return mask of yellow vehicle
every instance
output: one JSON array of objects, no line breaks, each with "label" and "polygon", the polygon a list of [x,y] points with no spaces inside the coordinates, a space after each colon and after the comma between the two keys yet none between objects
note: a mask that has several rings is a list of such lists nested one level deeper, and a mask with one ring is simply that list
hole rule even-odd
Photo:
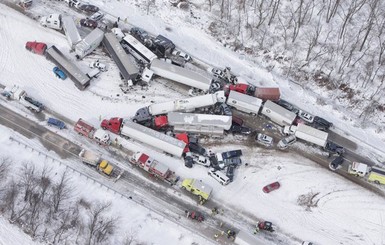
[{"label": "yellow vehicle", "polygon": [[385,184],[385,169],[380,168],[376,167],[372,167],[371,170],[371,171],[368,177],[368,181],[370,181],[374,182],[378,184]]},{"label": "yellow vehicle", "polygon": [[101,172],[109,176],[111,176],[112,172],[114,168],[108,161],[101,158],[100,155],[97,154],[93,152],[83,149],[79,154],[79,156],[82,160],[82,162],[94,167]]},{"label": "yellow vehicle", "polygon": [[209,198],[211,194],[212,190],[212,187],[211,187],[200,180],[192,179],[184,179],[182,183],[182,189],[184,189],[199,197],[199,202],[200,204],[204,204]]}]

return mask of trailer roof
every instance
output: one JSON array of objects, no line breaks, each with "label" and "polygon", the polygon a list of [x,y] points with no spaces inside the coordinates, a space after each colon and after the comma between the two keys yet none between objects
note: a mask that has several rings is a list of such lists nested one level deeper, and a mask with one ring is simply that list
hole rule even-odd
[{"label": "trailer roof", "polygon": [[50,58],[54,60],[56,64],[65,70],[65,72],[70,73],[72,76],[76,81],[73,81],[79,83],[84,87],[88,86],[90,79],[87,75],[80,70],[76,65],[71,62],[62,54],[60,50],[58,50],[54,45],[52,46],[46,50],[46,55]]},{"label": "trailer roof", "polygon": [[73,45],[81,41],[81,38],[76,26],[76,25],[72,16],[63,16],[62,19],[63,26],[66,36],[71,39],[72,44],[70,45]]},{"label": "trailer roof", "polygon": [[195,179],[192,184],[192,187],[196,189],[198,189],[205,192],[209,194],[212,192],[212,187],[203,182],[203,181]]},{"label": "trailer roof", "polygon": [[229,99],[233,99],[245,102],[246,103],[260,107],[261,106],[263,101],[260,99],[256,97],[251,96],[241,93],[237,92],[231,89],[228,97],[228,101]]},{"label": "trailer roof", "polygon": [[102,41],[108,52],[118,67],[120,72],[125,80],[130,80],[134,78],[131,76],[135,76],[139,73],[139,69],[132,61],[131,63],[130,58],[119,42],[114,33],[107,33],[104,37],[103,41]]},{"label": "trailer roof", "polygon": [[168,119],[169,125],[175,126],[176,125],[184,125],[207,126],[213,126],[227,130],[230,129],[232,122],[232,117],[230,116],[219,115],[205,114],[184,113],[176,112],[169,112],[168,115]]}]

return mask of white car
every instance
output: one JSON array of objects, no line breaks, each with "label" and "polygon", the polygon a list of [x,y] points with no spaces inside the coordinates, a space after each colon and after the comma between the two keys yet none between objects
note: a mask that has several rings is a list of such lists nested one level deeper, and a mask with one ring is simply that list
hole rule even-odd
[{"label": "white car", "polygon": [[181,51],[174,50],[172,53],[173,55],[182,57],[186,62],[189,62],[191,60],[191,56]]},{"label": "white car", "polygon": [[265,146],[270,147],[273,145],[273,138],[267,135],[260,133],[258,133],[256,139],[255,139],[257,143],[259,143]]},{"label": "white car", "polygon": [[281,149],[285,149],[289,146],[295,143],[296,141],[296,137],[295,135],[291,135],[289,136],[285,138],[284,138],[278,142],[277,147]]},{"label": "white car", "polygon": [[99,11],[95,13],[90,16],[89,19],[96,21],[97,21],[101,20],[104,16],[104,14]]},{"label": "white car", "polygon": [[107,66],[104,64],[99,62],[99,60],[98,60],[91,62],[89,65],[90,68],[97,68],[101,71],[103,72],[107,71]]},{"label": "white car", "polygon": [[304,111],[300,110],[298,114],[298,116],[307,122],[312,123],[313,123],[314,119],[314,116]]}]

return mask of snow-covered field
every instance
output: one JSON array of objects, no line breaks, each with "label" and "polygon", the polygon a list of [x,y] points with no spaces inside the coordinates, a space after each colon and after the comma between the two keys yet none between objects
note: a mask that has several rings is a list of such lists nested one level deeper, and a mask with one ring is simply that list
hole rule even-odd
[{"label": "snow-covered field", "polygon": [[[235,172],[235,181],[225,188],[208,176],[204,168],[196,167],[187,170],[180,161],[152,151],[158,159],[165,160],[180,176],[201,178],[214,187],[214,199],[224,204],[225,208],[230,208],[255,215],[271,221],[278,226],[279,231],[292,238],[290,244],[298,244],[300,240],[310,240],[318,244],[383,244],[385,239],[385,228],[383,222],[385,207],[382,199],[308,160],[293,154],[265,150],[254,146],[244,147],[241,143],[211,148],[215,151],[240,148],[244,151],[244,160],[249,166],[243,166]],[[124,96],[119,89],[119,76],[115,65],[99,51],[79,64],[86,71],[88,62],[97,58],[107,61],[110,67],[109,72],[102,74],[86,91],[80,92],[69,79],[64,81],[56,79],[52,71],[54,65],[43,57],[27,52],[24,47],[26,41],[35,40],[54,44],[70,57],[75,58],[69,52],[66,38],[59,33],[42,27],[36,22],[5,6],[0,4],[0,40],[2,44],[0,55],[0,82],[5,85],[21,84],[29,94],[42,102],[51,109],[75,121],[81,117],[98,126],[100,118],[116,116],[124,117],[133,115],[136,110],[151,101],[157,102],[188,96],[167,88],[160,84],[153,83],[146,91],[139,88]],[[240,59],[239,55],[226,49],[194,25],[197,20],[189,18],[189,13],[166,5],[150,9],[158,14],[147,14],[130,2],[100,1],[92,1],[106,11],[127,20],[132,24],[143,28],[152,33],[159,33],[168,37],[184,50],[206,62],[220,67],[229,65],[246,80],[257,85],[280,87],[284,98],[295,98],[290,100],[312,112],[316,112],[356,137],[380,149],[384,144],[374,132],[353,128],[354,122],[347,124],[342,113],[338,113],[330,106],[320,107],[314,103],[313,95],[290,84],[260,69],[250,61]],[[140,240],[156,244],[189,244],[193,241],[206,244],[187,231],[161,218],[162,222],[154,221],[146,217],[147,211],[138,206],[118,200],[108,193],[104,193],[91,198],[112,200],[114,207],[122,218],[128,220],[136,214],[136,219],[142,228],[138,234]],[[8,137],[14,133],[1,127],[0,149],[2,154],[16,156],[21,159],[31,158],[39,162],[40,158],[31,154],[19,154],[23,150],[8,141]],[[261,190],[263,186],[277,180],[281,182],[281,189],[265,195]],[[94,188],[79,177],[79,195],[95,193]],[[314,195],[314,207],[309,208],[299,205],[299,199]],[[158,236],[165,237],[161,241],[147,235],[150,230]],[[132,213],[121,207],[126,205],[132,205]],[[250,231],[253,227],[242,227]],[[205,22],[203,15],[199,21]],[[182,233],[184,238],[178,241]],[[11,240],[4,243],[11,244]]]}]

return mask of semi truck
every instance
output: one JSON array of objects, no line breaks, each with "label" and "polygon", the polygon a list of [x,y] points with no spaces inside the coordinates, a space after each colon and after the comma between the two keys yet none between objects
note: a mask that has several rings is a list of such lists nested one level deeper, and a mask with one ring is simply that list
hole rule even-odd
[{"label": "semi truck", "polygon": [[260,108],[262,105],[262,100],[245,94],[234,91],[230,91],[229,95],[226,102],[229,106],[233,107],[240,111],[251,114],[252,115],[257,115],[259,112]]},{"label": "semi truck", "polygon": [[63,16],[62,19],[62,26],[68,41],[71,49],[73,49],[75,45],[81,41],[81,38],[75,23],[73,18],[71,17],[73,16]]},{"label": "semi truck", "polygon": [[79,134],[87,137],[94,140],[101,145],[110,145],[111,143],[110,137],[108,133],[105,130],[101,129],[97,129],[89,123],[80,118],[77,122],[74,127],[74,130]]},{"label": "semi truck", "polygon": [[38,101],[27,95],[27,93],[17,85],[12,85],[14,86],[9,86],[4,88],[2,95],[11,100],[17,100],[17,101],[28,109],[34,112],[39,112],[43,110],[44,109],[44,105]]},{"label": "semi truck", "polygon": [[119,168],[118,166],[114,165],[107,160],[103,159],[100,154],[84,149],[83,148],[79,154],[79,156],[83,163],[84,163],[92,167],[94,167],[101,173],[109,177],[114,178],[116,182],[122,175],[124,171],[124,170]]},{"label": "semi truck", "polygon": [[283,133],[287,135],[292,134],[293,134],[298,138],[317,145],[323,147],[324,149],[327,143],[328,133],[314,128],[310,126],[301,123],[296,126],[292,125],[293,126],[285,126],[283,129]]},{"label": "semi truck", "polygon": [[142,108],[137,111],[133,119],[134,122],[142,123],[151,120],[153,116],[165,114],[175,111],[191,112],[198,108],[210,106],[214,105],[219,102],[225,102],[226,98],[223,91],[219,91],[213,94],[207,94],[205,95],[192,97],[184,99],[179,99],[172,101],[163,102],[154,104],[152,104],[147,107]]},{"label": "semi truck", "polygon": [[151,63],[150,69],[152,70],[154,74],[167,79],[195,88],[199,89],[205,92],[209,90],[211,83],[211,78],[206,77],[198,73],[176,65],[168,63],[164,61],[158,59],[154,59]]},{"label": "semi truck", "polygon": [[291,126],[294,121],[297,115],[294,113],[280,106],[269,100],[267,100],[264,104],[262,109],[261,114],[265,116],[275,123],[281,126]]},{"label": "semi truck", "polygon": [[180,178],[164,164],[146,154],[141,152],[137,152],[131,157],[130,162],[137,166],[138,166],[147,172],[156,177],[172,185],[176,184],[179,180]]},{"label": "semi truck", "polygon": [[114,133],[119,134],[125,137],[131,138],[138,141],[153,147],[161,150],[165,152],[178,157],[182,156],[186,143],[160,132],[158,132],[152,129],[136,123],[129,120],[125,120],[118,118],[112,118],[109,120],[102,120],[101,127],[110,131]]},{"label": "semi truck", "polygon": [[62,25],[61,14],[49,14],[51,15],[41,17],[40,20],[40,24],[44,27],[48,27],[53,29],[60,30],[62,29]]},{"label": "semi truck", "polygon": [[224,130],[229,130],[232,124],[232,117],[230,116],[219,115],[203,114],[186,113],[174,112],[167,113],[168,125],[173,126],[175,131],[182,132],[189,132],[207,134],[224,134]]},{"label": "semi truck", "polygon": [[95,28],[94,30],[89,33],[86,37],[77,44],[76,43],[75,49],[76,57],[77,59],[81,59],[92,52],[93,51],[99,46],[102,41],[104,36],[104,32],[100,29],[99,28]]},{"label": "semi truck", "polygon": [[188,178],[183,180],[181,188],[190,192],[194,195],[198,196],[199,198],[199,202],[200,204],[204,204],[210,197],[212,192],[212,187],[206,184],[201,180],[193,179]]}]

